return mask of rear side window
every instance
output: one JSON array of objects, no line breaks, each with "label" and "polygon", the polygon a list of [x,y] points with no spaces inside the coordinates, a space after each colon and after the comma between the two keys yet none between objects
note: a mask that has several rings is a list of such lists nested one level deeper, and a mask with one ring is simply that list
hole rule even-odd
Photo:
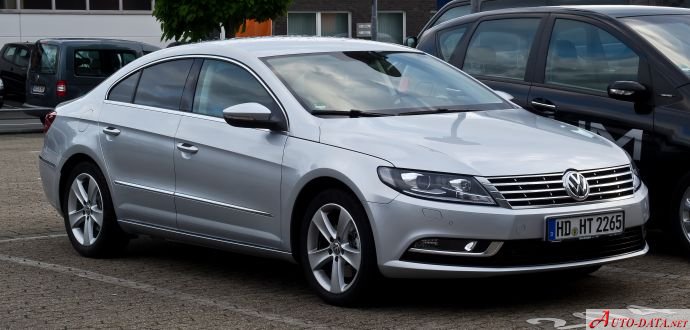
[{"label": "rear side window", "polygon": [[569,86],[605,92],[609,83],[620,80],[638,80],[639,56],[622,42],[607,32],[593,25],[582,22],[564,19],[557,19],[553,29],[548,52],[545,79],[545,83]]},{"label": "rear side window", "polygon": [[79,49],[74,51],[74,71],[75,75],[80,76],[107,77],[114,73],[122,67],[136,59],[136,52],[129,50],[123,50],[105,49],[91,50]]},{"label": "rear side window", "polygon": [[141,70],[136,72],[125,79],[121,81],[112,88],[108,97],[108,100],[124,102],[131,103],[133,100],[138,81],[141,73]]},{"label": "rear side window", "polygon": [[20,48],[17,53],[15,57],[15,64],[21,67],[25,67],[28,66],[29,62],[30,54],[29,50],[25,48]]},{"label": "rear side window", "polygon": [[228,62],[213,60],[205,60],[201,70],[196,89],[192,112],[217,117],[223,117],[222,112],[225,108],[239,104],[253,102],[259,103],[274,111],[279,111],[279,108],[271,96],[255,77],[242,67]]},{"label": "rear side window", "polygon": [[6,48],[2,55],[4,59],[10,62],[12,62],[17,49],[15,46],[10,46]]},{"label": "rear side window", "polygon": [[459,44],[466,31],[466,26],[456,26],[439,32],[439,50],[440,56],[444,61],[449,61],[453,58]]},{"label": "rear side window", "polygon": [[457,6],[449,9],[440,16],[434,24],[434,26],[449,20],[463,16],[471,13],[471,6],[469,5],[460,5],[462,6]]},{"label": "rear side window", "polygon": [[528,60],[534,39],[540,22],[539,18],[519,18],[488,21],[482,22],[473,35],[466,54],[463,70],[470,74],[524,80]]},{"label": "rear side window", "polygon": [[193,62],[190,58],[183,60],[175,60],[162,63],[151,66],[143,70],[135,95],[134,103],[149,106],[175,110],[179,110],[180,101],[183,93],[186,80]]},{"label": "rear side window", "polygon": [[58,52],[59,48],[55,45],[38,43],[32,52],[31,61],[31,71],[38,73],[45,74],[55,74],[57,70],[57,66]]}]

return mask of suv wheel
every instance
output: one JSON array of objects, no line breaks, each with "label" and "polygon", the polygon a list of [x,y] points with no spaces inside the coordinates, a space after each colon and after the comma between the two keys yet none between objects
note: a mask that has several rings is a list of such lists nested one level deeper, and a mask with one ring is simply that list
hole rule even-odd
[{"label": "suv wheel", "polygon": [[300,241],[300,261],[306,276],[311,287],[318,292],[319,296],[328,303],[336,305],[350,305],[355,303],[363,297],[372,283],[378,275],[374,242],[367,216],[358,200],[350,194],[340,190],[329,190],[318,194],[308,207],[302,222]]},{"label": "suv wheel", "polygon": [[73,247],[82,255],[88,257],[103,257],[112,255],[122,250],[127,243],[128,237],[120,228],[117,223],[109,191],[102,173],[96,166],[90,163],[83,163],[76,166],[71,172],[68,178],[68,184],[64,187],[61,198],[66,230]]},{"label": "suv wheel", "polygon": [[678,241],[686,254],[686,255],[690,255],[690,175],[687,175],[681,182],[673,199],[675,202],[675,209],[678,210],[677,216],[671,216],[671,232],[676,235]]}]

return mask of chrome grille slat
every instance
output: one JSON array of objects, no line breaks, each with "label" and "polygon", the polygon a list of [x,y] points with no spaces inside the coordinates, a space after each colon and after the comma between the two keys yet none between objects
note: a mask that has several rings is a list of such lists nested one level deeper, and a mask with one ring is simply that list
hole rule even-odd
[{"label": "chrome grille slat", "polygon": [[493,189],[498,192],[509,205],[514,208],[524,208],[546,206],[553,206],[593,202],[599,202],[633,195],[633,180],[629,165],[615,167],[578,171],[586,178],[590,186],[590,192],[588,198],[579,202],[569,196],[564,187],[562,179],[564,173],[552,173],[515,176],[487,177],[486,181],[490,183]]}]

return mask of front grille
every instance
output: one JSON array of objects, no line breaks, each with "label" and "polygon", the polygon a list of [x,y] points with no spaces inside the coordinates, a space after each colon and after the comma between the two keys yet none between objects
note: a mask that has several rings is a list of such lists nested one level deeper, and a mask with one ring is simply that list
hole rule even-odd
[{"label": "front grille", "polygon": [[530,240],[524,240],[506,241],[497,254],[491,257],[465,257],[406,252],[400,260],[422,263],[442,265],[483,267],[514,267],[548,265],[593,260],[641,251],[646,245],[643,226],[628,229],[622,234],[611,236],[579,240],[556,242],[549,242],[538,239]]},{"label": "front grille", "polygon": [[633,195],[633,180],[630,166],[626,166],[593,170],[579,171],[586,177],[590,187],[590,193],[586,200],[578,202],[568,195],[563,185],[563,173],[506,177],[488,177],[487,179],[505,199],[511,207],[523,207],[544,206],[598,201]]}]

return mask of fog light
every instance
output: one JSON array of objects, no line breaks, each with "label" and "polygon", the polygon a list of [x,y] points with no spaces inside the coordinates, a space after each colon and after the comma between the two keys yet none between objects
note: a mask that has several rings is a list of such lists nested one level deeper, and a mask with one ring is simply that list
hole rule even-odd
[{"label": "fog light", "polygon": [[472,241],[465,245],[464,250],[468,252],[472,252],[476,246],[478,242],[476,241]]},{"label": "fog light", "polygon": [[423,249],[437,249],[439,246],[439,240],[435,238],[430,238],[432,239],[422,239],[414,243],[414,248]]}]

